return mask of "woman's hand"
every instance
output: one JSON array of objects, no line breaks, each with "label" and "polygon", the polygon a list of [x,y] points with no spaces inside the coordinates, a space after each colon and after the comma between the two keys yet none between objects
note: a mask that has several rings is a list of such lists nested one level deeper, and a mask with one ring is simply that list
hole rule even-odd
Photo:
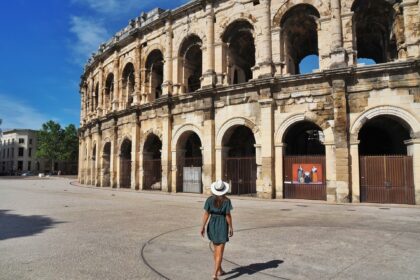
[{"label": "woman's hand", "polygon": [[205,227],[203,226],[201,229],[200,233],[203,238],[204,238],[205,231]]},{"label": "woman's hand", "polygon": [[234,233],[233,228],[231,227],[229,227],[229,237],[232,237]]}]

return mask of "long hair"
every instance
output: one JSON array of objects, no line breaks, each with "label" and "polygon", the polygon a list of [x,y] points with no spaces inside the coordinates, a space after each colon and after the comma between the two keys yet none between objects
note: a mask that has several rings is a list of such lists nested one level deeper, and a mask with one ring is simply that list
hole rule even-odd
[{"label": "long hair", "polygon": [[215,208],[221,208],[223,204],[227,199],[228,201],[228,199],[225,195],[221,196],[218,196],[214,195],[214,198],[213,203]]}]

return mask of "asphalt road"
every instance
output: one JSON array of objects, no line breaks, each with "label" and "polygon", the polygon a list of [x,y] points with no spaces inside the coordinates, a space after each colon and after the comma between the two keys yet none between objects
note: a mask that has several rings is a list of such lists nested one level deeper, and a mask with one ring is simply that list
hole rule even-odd
[{"label": "asphalt road", "polygon": [[[205,196],[180,194],[174,195],[157,193],[88,188],[70,185],[70,179],[21,180],[0,179],[0,279],[207,279],[211,279],[212,269],[212,257],[208,241],[200,237],[198,233]],[[416,207],[373,205],[331,205],[322,203],[295,201],[267,201],[245,198],[232,198],[235,234],[226,248],[224,267],[229,273],[220,279],[420,279],[420,208]]]}]

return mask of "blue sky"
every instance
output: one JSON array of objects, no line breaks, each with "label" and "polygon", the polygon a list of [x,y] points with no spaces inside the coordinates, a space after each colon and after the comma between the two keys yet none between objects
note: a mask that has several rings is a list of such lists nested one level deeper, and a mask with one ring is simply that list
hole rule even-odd
[{"label": "blue sky", "polygon": [[51,119],[59,122],[63,125],[74,124],[79,125],[80,104],[79,89],[78,85],[83,66],[90,54],[97,49],[100,43],[107,40],[115,33],[127,25],[129,20],[138,16],[143,11],[148,11],[158,6],[165,9],[177,7],[187,0],[173,0],[169,1],[157,0],[6,0],[0,0],[0,53],[2,54],[0,64],[0,117],[3,121],[2,128],[29,128],[38,129],[43,122]]}]

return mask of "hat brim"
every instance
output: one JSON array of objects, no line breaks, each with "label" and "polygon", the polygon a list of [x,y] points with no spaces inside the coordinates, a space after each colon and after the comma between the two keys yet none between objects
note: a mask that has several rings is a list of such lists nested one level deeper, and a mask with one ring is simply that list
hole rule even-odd
[{"label": "hat brim", "polygon": [[220,191],[216,190],[216,182],[215,182],[213,183],[212,183],[211,187],[211,191],[214,195],[218,196],[222,196],[229,192],[230,186],[228,183],[224,182],[223,182],[225,187],[224,189]]}]

